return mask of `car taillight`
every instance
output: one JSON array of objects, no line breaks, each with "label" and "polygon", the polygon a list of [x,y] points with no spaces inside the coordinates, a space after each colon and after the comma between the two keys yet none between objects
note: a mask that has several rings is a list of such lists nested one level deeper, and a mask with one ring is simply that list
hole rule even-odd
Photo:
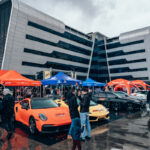
[{"label": "car taillight", "polygon": [[134,94],[134,96],[137,96],[137,94]]},{"label": "car taillight", "polygon": [[99,100],[105,100],[105,98],[99,98]]}]

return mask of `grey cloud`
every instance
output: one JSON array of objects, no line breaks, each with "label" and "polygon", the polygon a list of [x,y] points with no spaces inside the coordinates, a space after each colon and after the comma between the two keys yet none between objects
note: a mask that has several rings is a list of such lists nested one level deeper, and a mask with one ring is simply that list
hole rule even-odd
[{"label": "grey cloud", "polygon": [[[115,1],[109,0],[42,0],[42,3],[41,0],[33,0],[35,1],[29,0],[21,0],[24,2],[28,2],[26,3],[40,5],[44,7],[57,7],[58,5],[61,6],[66,6],[66,10],[68,6],[69,7],[73,10],[71,11],[75,11],[74,13],[79,13],[77,11],[79,11],[83,17],[89,18],[92,19],[100,15],[108,13],[110,13],[106,10],[110,9],[114,9],[115,7]],[[61,8],[59,9],[61,10]],[[61,13],[61,11],[59,12]]]}]

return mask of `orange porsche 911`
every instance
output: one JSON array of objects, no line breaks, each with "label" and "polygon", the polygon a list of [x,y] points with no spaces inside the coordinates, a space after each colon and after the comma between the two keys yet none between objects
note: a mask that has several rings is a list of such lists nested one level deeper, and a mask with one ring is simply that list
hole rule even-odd
[{"label": "orange porsche 911", "polygon": [[15,112],[15,120],[20,122],[28,126],[31,133],[34,134],[38,131],[42,133],[48,133],[59,132],[64,131],[69,129],[71,122],[70,114],[69,113],[68,108],[60,107],[52,100],[48,98],[34,98],[30,99],[25,99],[18,103],[16,103],[14,108]]}]

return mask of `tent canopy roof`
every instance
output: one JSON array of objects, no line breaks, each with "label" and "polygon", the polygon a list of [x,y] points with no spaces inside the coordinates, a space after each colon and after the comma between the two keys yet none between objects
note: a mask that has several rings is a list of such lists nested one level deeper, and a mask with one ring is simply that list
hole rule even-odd
[{"label": "tent canopy roof", "polygon": [[87,79],[87,80],[83,82],[82,86],[106,86],[106,84],[105,83],[97,82],[90,78]]},{"label": "tent canopy roof", "polygon": [[17,72],[13,70],[9,70],[11,71],[8,71],[2,75],[0,77],[0,83],[2,83],[6,86],[40,86],[41,84],[41,82],[39,81],[35,81],[27,78],[23,76]]},{"label": "tent canopy roof", "polygon": [[75,85],[76,83],[80,84],[81,81],[79,80],[77,80],[67,75],[62,72],[57,73],[56,75],[49,78],[41,81],[42,83],[42,85],[50,85],[65,84],[71,84]]},{"label": "tent canopy roof", "polygon": [[130,84],[130,81],[129,81],[125,79],[116,79],[111,81],[106,85],[110,86],[118,84]]}]

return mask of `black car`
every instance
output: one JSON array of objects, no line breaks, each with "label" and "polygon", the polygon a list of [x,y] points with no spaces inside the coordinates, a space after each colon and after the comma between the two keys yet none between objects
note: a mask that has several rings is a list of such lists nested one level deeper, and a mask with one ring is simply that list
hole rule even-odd
[{"label": "black car", "polygon": [[137,99],[135,96],[131,96],[124,92],[119,91],[115,91],[117,92],[113,92],[120,98],[123,98],[135,101],[136,102],[137,102],[141,103],[143,109],[144,108],[146,107],[146,100],[141,99],[137,97]]},{"label": "black car", "polygon": [[123,98],[119,97],[115,94],[111,92],[100,92],[100,93],[93,95],[92,99],[96,102],[103,105],[108,108],[112,110],[118,111],[119,110],[139,110],[142,108],[142,104],[143,105],[141,101],[137,100],[133,100],[132,98]]}]

